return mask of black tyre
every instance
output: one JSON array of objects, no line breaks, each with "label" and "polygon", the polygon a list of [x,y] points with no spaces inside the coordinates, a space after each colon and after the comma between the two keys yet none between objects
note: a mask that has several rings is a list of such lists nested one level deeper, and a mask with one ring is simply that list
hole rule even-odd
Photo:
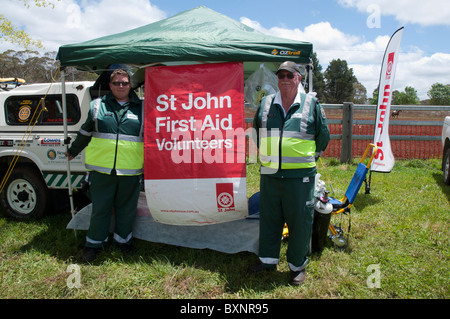
[{"label": "black tyre", "polygon": [[443,179],[445,184],[450,185],[450,148],[448,149],[447,149],[444,155],[442,165],[443,175]]},{"label": "black tyre", "polygon": [[18,167],[13,170],[1,194],[1,201],[6,214],[17,219],[34,218],[39,218],[43,216],[47,208],[48,196],[48,190],[42,178],[30,167]]}]

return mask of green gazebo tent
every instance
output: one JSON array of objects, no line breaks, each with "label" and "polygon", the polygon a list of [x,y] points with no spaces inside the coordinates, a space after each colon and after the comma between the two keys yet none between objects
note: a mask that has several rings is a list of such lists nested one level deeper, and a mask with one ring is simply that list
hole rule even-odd
[{"label": "green gazebo tent", "polygon": [[265,62],[268,67],[275,71],[280,62],[291,60],[300,64],[309,64],[313,49],[311,43],[292,40],[266,35],[228,17],[203,6],[200,6],[165,19],[131,30],[75,44],[64,45],[60,47],[56,59],[60,61],[61,66],[73,66],[81,70],[87,70],[100,73],[112,64],[126,64],[141,68],[155,64],[177,64],[237,61],[244,62],[244,70],[247,76],[259,67],[261,62]]},{"label": "green gazebo tent", "polygon": [[[60,61],[62,67],[63,95],[65,95],[65,74],[64,67],[73,66],[80,70],[95,72],[100,74],[109,69],[111,65],[124,64],[136,69],[133,81],[139,83],[144,77],[144,71],[147,66],[164,64],[169,65],[236,61],[244,63],[244,78],[246,78],[259,68],[262,63],[274,72],[282,61],[290,60],[303,65],[312,63],[311,59],[313,48],[311,43],[270,36],[257,31],[237,21],[203,6],[200,6],[165,19],[131,30],[79,43],[60,46],[56,59]],[[66,116],[64,116],[65,145],[68,145]],[[71,201],[72,217],[74,212],[70,185],[69,192]],[[66,115],[66,101],[63,97],[63,111]],[[310,91],[312,84],[311,68],[309,73]],[[70,165],[68,161],[68,177],[70,181]]]}]

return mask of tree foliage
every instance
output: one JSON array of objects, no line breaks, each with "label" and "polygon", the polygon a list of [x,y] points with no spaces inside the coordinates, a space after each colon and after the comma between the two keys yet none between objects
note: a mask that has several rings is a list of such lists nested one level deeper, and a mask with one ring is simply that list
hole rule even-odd
[{"label": "tree foliage", "polygon": [[325,80],[325,88],[324,93],[326,102],[331,104],[335,103],[352,102],[354,97],[354,85],[357,81],[357,80],[353,73],[353,69],[348,68],[347,61],[338,59],[331,61],[324,74]]},{"label": "tree foliage", "polygon": [[357,81],[353,84],[354,92],[352,102],[356,104],[366,104],[367,102],[367,89],[358,81]]},{"label": "tree foliage", "polygon": [[379,86],[373,91],[372,96],[372,98],[369,98],[369,104],[376,105],[378,100]]},{"label": "tree foliage", "polygon": [[393,92],[392,96],[392,100],[391,104],[394,105],[414,105],[421,104],[417,95],[417,91],[412,87],[408,86],[406,86],[404,92],[400,92],[396,90]]},{"label": "tree foliage", "polygon": [[22,30],[18,30],[7,18],[0,14],[0,40],[8,42],[14,44],[18,44],[18,45],[28,49],[32,47],[43,48],[42,42],[38,40],[33,40],[26,32]]},{"label": "tree foliage", "polygon": [[450,86],[449,84],[445,85],[440,83],[434,83],[431,87],[427,94],[430,99],[429,102],[430,105],[450,105]]},{"label": "tree foliage", "polygon": [[[23,30],[18,29],[9,19],[2,14],[0,14],[0,41],[5,41],[14,44],[16,44],[28,50],[32,48],[38,48],[43,49],[44,47],[40,40],[34,40]],[[54,4],[52,0],[34,0],[34,5],[38,7],[50,7],[54,8]],[[23,2],[25,7],[30,8],[29,0],[18,0]],[[55,1],[61,1],[57,0]]]},{"label": "tree foliage", "polygon": [[[430,99],[426,101],[428,105],[450,105],[450,84],[445,85],[440,83],[436,83],[431,86],[428,92],[428,96]],[[393,100],[391,104],[396,105],[411,105],[420,104],[419,100],[417,96],[417,92],[414,88],[410,87],[406,87],[404,92],[394,91],[393,94]],[[378,93],[378,88],[373,91],[373,97],[369,100],[370,104],[377,105]],[[425,101],[422,101],[423,104]]]},{"label": "tree foliage", "polygon": [[324,74],[323,76],[322,68],[317,57],[317,55],[314,51],[312,59],[313,65],[313,91],[317,93],[317,98],[321,101],[325,101],[324,93],[325,87]]},{"label": "tree foliage", "polygon": [[[29,50],[21,51],[8,50],[0,54],[0,77],[10,78],[11,77],[24,79],[28,83],[40,83],[51,82],[59,66],[59,62],[55,60],[56,52],[48,52],[43,55],[36,51]],[[79,71],[74,68],[67,68],[66,71],[69,76],[75,81],[80,80],[94,80],[98,77],[96,74]]]}]

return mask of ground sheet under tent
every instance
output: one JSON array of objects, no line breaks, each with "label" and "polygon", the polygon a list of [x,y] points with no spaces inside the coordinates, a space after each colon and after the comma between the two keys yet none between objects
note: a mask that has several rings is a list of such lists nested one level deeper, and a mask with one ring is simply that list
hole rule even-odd
[{"label": "ground sheet under tent", "polygon": [[[184,247],[199,249],[210,249],[226,253],[236,253],[245,251],[257,254],[259,243],[259,223],[257,198],[249,200],[249,208],[250,214],[248,218],[239,220],[215,224],[198,226],[186,226],[170,225],[156,222],[152,217],[147,205],[145,193],[141,192],[138,204],[137,214],[133,230],[133,237],[139,239],[151,242],[161,243]],[[89,227],[92,205],[90,204],[77,212],[67,226],[68,229],[83,230],[87,230]]]}]

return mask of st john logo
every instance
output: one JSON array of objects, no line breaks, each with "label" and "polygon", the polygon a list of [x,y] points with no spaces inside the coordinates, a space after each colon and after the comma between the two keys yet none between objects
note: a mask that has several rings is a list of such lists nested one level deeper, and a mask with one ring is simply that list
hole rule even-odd
[{"label": "st john logo", "polygon": [[394,58],[395,52],[391,52],[388,56],[388,61],[386,71],[386,80],[389,80],[391,76],[393,66],[394,62]]},{"label": "st john logo", "polygon": [[218,212],[234,211],[235,209],[234,197],[233,190],[233,183],[217,183],[216,186],[217,202]]}]

